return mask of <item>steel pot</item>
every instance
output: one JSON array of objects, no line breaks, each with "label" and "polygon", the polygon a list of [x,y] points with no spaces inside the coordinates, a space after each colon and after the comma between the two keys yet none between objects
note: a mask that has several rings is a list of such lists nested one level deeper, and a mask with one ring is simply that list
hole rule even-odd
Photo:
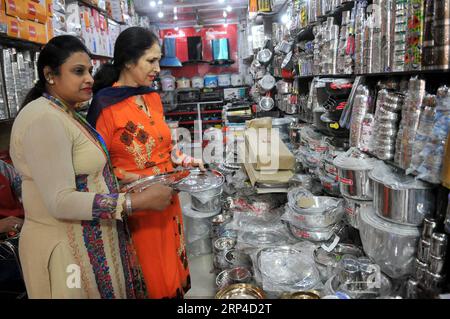
[{"label": "steel pot", "polygon": [[340,190],[341,194],[352,199],[361,200],[372,200],[373,192],[373,186],[371,181],[368,175],[370,170],[350,170],[337,167],[340,185]]},{"label": "steel pot", "polygon": [[331,197],[314,197],[319,202],[336,202],[331,204],[327,203],[331,207],[328,208],[324,205],[321,210],[312,211],[302,210],[298,209],[295,204],[289,202],[285,208],[286,212],[290,217],[292,221],[295,221],[294,225],[300,228],[324,228],[329,227],[339,221],[343,217],[342,205],[340,200],[336,200]]},{"label": "steel pot", "polygon": [[221,209],[221,200],[222,188],[224,181],[224,176],[219,172],[214,170],[202,172],[198,170],[191,170],[189,176],[188,176],[180,181],[174,186],[180,191],[187,191],[191,196],[191,208],[197,211],[208,213],[215,212],[219,212]]},{"label": "steel pot", "polygon": [[197,211],[202,212],[219,212],[221,209],[221,201],[222,189],[220,186],[220,189],[218,193],[214,194],[208,192],[207,194],[203,194],[199,195],[191,194],[191,208]]},{"label": "steel pot", "polygon": [[361,210],[366,209],[372,209],[373,207],[373,202],[371,201],[361,201],[352,199],[344,196],[344,210],[346,218],[349,224],[353,227],[357,229],[359,229],[360,222],[359,221]]},{"label": "steel pot", "polygon": [[[374,204],[375,210],[380,217],[388,219],[395,222],[407,225],[420,225],[425,217],[425,216],[433,213],[435,206],[435,199],[433,189],[428,184],[415,182],[413,178],[400,176],[404,182],[403,184],[397,184],[391,185],[387,180],[382,180],[372,172],[368,175],[373,182],[374,192]],[[408,181],[415,183],[409,186]],[[396,174],[394,170],[391,170]]]}]

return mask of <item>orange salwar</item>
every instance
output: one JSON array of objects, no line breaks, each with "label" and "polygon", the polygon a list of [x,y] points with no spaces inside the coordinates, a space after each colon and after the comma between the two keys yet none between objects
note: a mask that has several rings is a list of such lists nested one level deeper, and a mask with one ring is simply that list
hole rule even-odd
[{"label": "orange salwar", "polygon": [[[142,96],[149,110],[150,116],[136,104],[135,97],[131,97],[121,102],[103,109],[96,123],[96,128],[104,139],[107,147],[110,152],[111,160],[116,172],[120,169],[129,172],[148,176],[173,171],[173,166],[170,155],[172,148],[171,135],[170,130],[163,118],[163,110],[160,98],[157,93],[149,93]],[[181,298],[190,287],[190,278],[185,245],[181,210],[178,195],[174,195],[171,205],[163,212],[156,211],[134,212],[129,219],[129,223],[134,243],[144,276],[149,298]]]}]

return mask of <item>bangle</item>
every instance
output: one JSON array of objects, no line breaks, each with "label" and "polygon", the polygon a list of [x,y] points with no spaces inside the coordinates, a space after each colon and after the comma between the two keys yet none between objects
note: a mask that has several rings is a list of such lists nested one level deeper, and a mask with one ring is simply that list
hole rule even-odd
[{"label": "bangle", "polygon": [[125,212],[127,216],[131,216],[132,214],[132,209],[131,196],[128,192],[126,195],[125,193]]}]

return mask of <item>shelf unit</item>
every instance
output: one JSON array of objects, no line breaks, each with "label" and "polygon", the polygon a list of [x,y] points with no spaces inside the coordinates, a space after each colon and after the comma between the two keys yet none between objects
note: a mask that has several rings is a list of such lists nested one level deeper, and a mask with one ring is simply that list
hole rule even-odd
[{"label": "shelf unit", "polygon": [[[126,24],[125,22],[121,22],[116,20],[110,16],[108,14],[106,10],[102,9],[86,0],[75,0],[79,3],[83,5],[91,8],[97,10],[97,11],[108,19],[109,19],[116,23],[121,25],[125,25]],[[74,2],[76,1],[72,1],[70,2]]]},{"label": "shelf unit", "polygon": [[[221,124],[223,123],[222,114],[222,109],[224,104],[224,100],[217,100],[215,101],[195,101],[175,104],[176,108],[181,108],[178,110],[172,110],[164,113],[167,121],[177,121],[179,126],[189,129],[191,133],[191,139],[198,147],[198,143],[203,144],[203,133],[207,125]],[[204,110],[204,106],[211,106],[215,109],[209,110]],[[206,115],[216,115],[212,119],[203,117]],[[184,120],[183,116],[189,116],[189,120]],[[187,108],[191,110],[182,110]]]}]

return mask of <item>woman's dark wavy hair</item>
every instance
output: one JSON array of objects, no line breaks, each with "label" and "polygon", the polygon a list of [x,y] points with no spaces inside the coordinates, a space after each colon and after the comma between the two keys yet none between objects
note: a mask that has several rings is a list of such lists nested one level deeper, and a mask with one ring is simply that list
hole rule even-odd
[{"label": "woman's dark wavy hair", "polygon": [[104,88],[112,86],[119,78],[120,72],[124,69],[126,64],[131,63],[136,63],[142,56],[146,50],[151,48],[156,43],[160,44],[157,36],[149,30],[141,27],[131,27],[121,32],[116,40],[114,50],[113,63],[107,63],[102,65],[94,77],[93,94]]},{"label": "woman's dark wavy hair", "polygon": [[29,91],[21,105],[22,108],[32,101],[42,96],[46,91],[46,80],[44,76],[44,69],[47,65],[55,74],[59,74],[60,67],[73,53],[84,52],[90,55],[90,53],[86,46],[83,44],[81,40],[74,36],[68,35],[62,35],[53,38],[44,46],[39,55],[37,64],[38,80],[34,87]]}]

